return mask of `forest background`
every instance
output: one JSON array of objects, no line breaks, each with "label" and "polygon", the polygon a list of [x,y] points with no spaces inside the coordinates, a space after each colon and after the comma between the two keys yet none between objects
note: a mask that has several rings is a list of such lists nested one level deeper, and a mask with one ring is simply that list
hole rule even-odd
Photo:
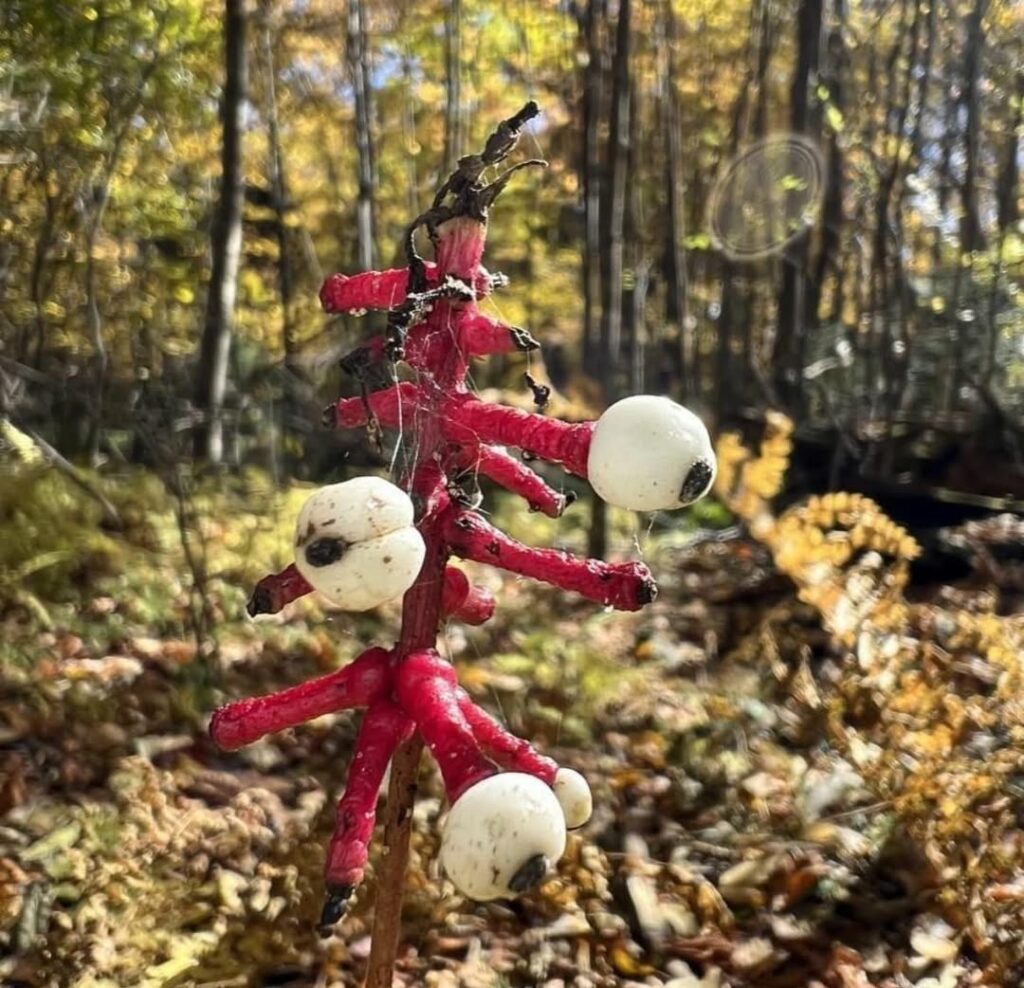
[{"label": "forest background", "polygon": [[[445,642],[471,692],[493,700],[514,728],[597,779],[599,815],[566,885],[528,902],[523,914],[453,913],[430,866],[436,801],[424,800],[410,894],[408,983],[503,985],[583,977],[603,985],[694,976],[694,984],[748,984],[903,985],[912,974],[952,987],[986,970],[1014,985],[1024,958],[1000,948],[1011,880],[978,864],[1001,831],[966,797],[942,846],[978,850],[939,906],[936,855],[920,836],[948,779],[905,812],[894,800],[908,779],[875,783],[837,725],[888,749],[893,739],[850,698],[867,660],[803,597],[799,573],[756,528],[785,475],[781,503],[837,488],[871,494],[919,540],[911,596],[969,623],[988,617],[1019,638],[1021,530],[1012,521],[950,537],[939,531],[1024,507],[1024,230],[1022,226],[1024,7],[1012,0],[380,0],[7,0],[0,10],[0,966],[0,981],[60,986],[289,983],[358,981],[367,903],[326,948],[312,936],[322,842],[354,727],[346,718],[230,759],[211,750],[203,724],[217,701],[283,685],[338,665],[369,640],[393,635],[395,612],[352,617],[308,601],[267,625],[245,621],[245,597],[258,578],[289,563],[294,515],[312,485],[390,466],[395,449],[320,428],[322,406],[359,388],[337,365],[383,318],[325,317],[316,297],[325,275],[400,264],[400,237],[457,161],[529,98],[542,106],[516,154],[549,162],[515,177],[492,220],[486,264],[511,279],[484,307],[540,340],[540,353],[496,358],[474,369],[474,387],[494,398],[533,407],[523,371],[552,388],[549,413],[582,420],[631,391],[667,393],[701,413],[716,436],[736,429],[755,442],[786,413],[795,430],[777,434],[749,498],[740,484],[688,512],[646,520],[590,502],[586,486],[551,470],[548,481],[582,498],[557,524],[486,493],[504,528],[527,541],[618,557],[643,553],[663,586],[650,618],[614,618],[506,581],[502,622],[485,634],[449,627]],[[946,696],[970,691],[942,680],[930,707],[915,692],[893,717],[922,716],[941,737],[997,751],[942,720]],[[952,671],[992,687],[991,646],[948,644]],[[514,939],[540,923],[562,923],[539,941]],[[912,557],[899,537],[893,554],[901,574]],[[826,840],[814,814],[838,814]],[[907,885],[894,908],[890,874]],[[836,919],[840,891],[857,905]]]}]

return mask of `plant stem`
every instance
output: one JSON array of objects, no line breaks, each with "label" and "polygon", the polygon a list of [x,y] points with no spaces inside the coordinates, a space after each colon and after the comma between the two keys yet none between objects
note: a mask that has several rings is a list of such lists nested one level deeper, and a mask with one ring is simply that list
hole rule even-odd
[{"label": "plant stem", "polygon": [[[424,375],[421,381],[421,401],[411,426],[417,442],[416,455],[403,480],[424,514],[417,522],[426,544],[426,558],[416,581],[404,597],[401,636],[393,659],[397,665],[413,652],[434,649],[441,619],[444,575],[449,553],[444,527],[445,510],[434,514],[428,507],[434,503],[443,480],[435,465],[447,442],[441,424],[443,403],[448,391],[461,385],[458,374],[462,359],[456,347],[449,347],[431,379]],[[401,913],[419,765],[424,743],[418,733],[398,749],[392,761],[380,863],[366,988],[392,988],[395,957],[401,931]],[[440,269],[473,279],[478,273],[486,230],[485,224],[460,219],[443,228],[437,254]],[[440,301],[432,315],[442,327],[456,321],[459,309]]]}]

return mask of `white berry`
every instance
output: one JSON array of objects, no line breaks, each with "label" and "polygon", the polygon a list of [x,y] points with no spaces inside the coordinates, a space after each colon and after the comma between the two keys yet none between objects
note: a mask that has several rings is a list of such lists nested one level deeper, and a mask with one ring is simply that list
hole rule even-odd
[{"label": "white berry", "polygon": [[562,809],[567,829],[574,830],[584,825],[590,819],[593,808],[592,794],[585,778],[579,773],[571,769],[561,768],[557,771],[552,789]]},{"label": "white berry", "polygon": [[694,502],[705,494],[713,482],[716,466],[715,456],[707,429],[694,413],[665,397],[638,395],[623,399],[610,406],[596,422],[588,457],[588,478],[595,491],[607,503],[635,511],[673,510]]},{"label": "white berry", "polygon": [[380,477],[366,476],[319,489],[305,503],[299,514],[296,529],[296,566],[308,583],[334,603],[353,611],[368,610],[405,593],[416,579],[425,555],[425,547],[419,531],[413,525],[414,509],[408,494]]},{"label": "white berry", "polygon": [[451,808],[443,831],[440,859],[445,872],[461,894],[478,901],[511,898],[537,884],[551,865],[563,855],[566,842],[566,825],[562,809],[552,789],[534,776],[518,773],[501,773],[487,778],[468,789]]}]

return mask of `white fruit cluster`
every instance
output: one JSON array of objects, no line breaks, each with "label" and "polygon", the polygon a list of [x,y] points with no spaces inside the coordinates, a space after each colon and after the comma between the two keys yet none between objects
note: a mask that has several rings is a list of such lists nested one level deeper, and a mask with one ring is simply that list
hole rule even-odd
[{"label": "white fruit cluster", "polygon": [[364,476],[318,489],[303,505],[296,525],[295,552],[297,568],[310,585],[334,603],[350,611],[368,610],[405,593],[413,584],[423,563],[425,546],[419,531],[413,526],[414,508],[409,496],[394,484],[376,476]]},{"label": "white fruit cluster", "polygon": [[609,407],[596,422],[588,457],[588,478],[596,493],[609,504],[636,511],[674,510],[685,506],[705,495],[714,480],[716,461],[708,430],[693,412],[665,397],[637,395],[620,400]]},{"label": "white fruit cluster", "polygon": [[565,851],[567,830],[582,826],[589,818],[593,807],[590,790],[583,776],[573,770],[559,769],[552,789],[533,775],[510,772],[493,775],[471,787],[451,807],[443,832],[440,857],[445,872],[461,894],[478,901],[511,898],[537,884]]}]

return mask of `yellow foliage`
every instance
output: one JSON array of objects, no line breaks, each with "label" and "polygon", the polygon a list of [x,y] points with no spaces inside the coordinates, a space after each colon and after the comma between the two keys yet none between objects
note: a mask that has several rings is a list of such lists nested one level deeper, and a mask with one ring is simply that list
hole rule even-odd
[{"label": "yellow foliage", "polygon": [[[920,841],[944,873],[943,901],[953,910],[977,911],[978,922],[1019,929],[1024,921],[1024,902],[1018,897],[993,895],[1009,875],[1004,849],[1017,827],[1018,801],[1005,797],[1010,783],[1021,771],[1020,746],[1024,738],[1022,659],[1024,655],[1024,616],[1006,617],[996,614],[988,597],[983,607],[912,604],[905,598],[910,564],[921,548],[907,531],[887,517],[876,503],[860,494],[839,492],[811,498],[776,517],[769,504],[781,487],[791,449],[791,425],[783,416],[772,415],[756,456],[732,433],[719,440],[717,493],[771,551],[777,567],[794,581],[800,599],[813,606],[838,644],[847,650],[844,679],[838,690],[842,700],[830,722],[837,743],[854,757],[869,742],[882,751],[865,769],[866,780],[896,813],[907,833]],[[1024,944],[996,944],[987,936],[977,947],[988,950],[1000,966],[1024,960]],[[857,729],[844,721],[843,711],[858,711]]]}]

